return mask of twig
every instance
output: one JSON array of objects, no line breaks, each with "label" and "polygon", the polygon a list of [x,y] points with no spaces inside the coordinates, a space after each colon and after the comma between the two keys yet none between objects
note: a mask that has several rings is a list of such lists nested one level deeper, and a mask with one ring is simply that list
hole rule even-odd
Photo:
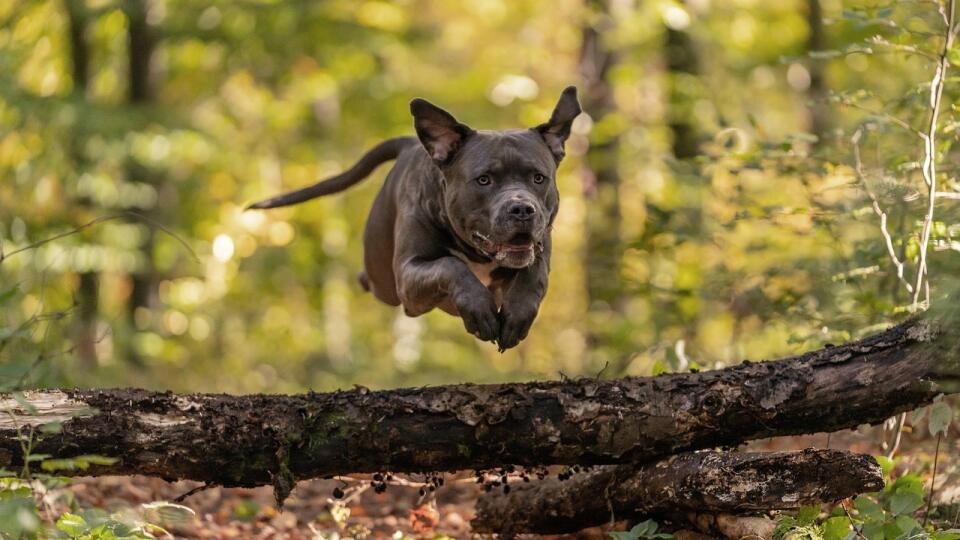
[{"label": "twig", "polygon": [[857,129],[851,139],[853,145],[854,165],[854,171],[858,181],[862,184],[872,203],[873,210],[880,217],[880,230],[885,242],[888,254],[896,269],[897,277],[903,284],[907,291],[912,294],[914,292],[913,287],[908,280],[904,277],[905,267],[904,263],[898,257],[895,250],[892,237],[887,227],[887,213],[882,209],[876,196],[870,187],[864,175],[859,143],[863,132],[862,127]]},{"label": "twig", "polygon": [[126,217],[132,217],[156,228],[167,234],[173,238],[184,247],[196,262],[201,262],[196,253],[185,240],[165,226],[141,214],[131,211],[125,211],[119,214],[98,217],[90,221],[72,229],[35,242],[14,250],[8,253],[4,253],[0,249],[0,264],[14,255],[30,250],[38,248],[51,242],[79,233],[86,229],[104,222],[116,220]]},{"label": "twig", "polygon": [[842,500],[839,505],[847,516],[851,526],[857,537],[863,540],[867,540],[855,523],[849,511],[844,504]]},{"label": "twig", "polygon": [[930,490],[925,511],[923,523],[923,528],[926,528],[929,519],[929,515],[931,506],[935,491],[935,484],[937,472],[938,460],[943,431],[937,433],[937,440],[935,452]]},{"label": "twig", "polygon": [[939,56],[934,76],[930,83],[930,117],[926,132],[922,136],[924,143],[923,177],[928,189],[928,205],[922,228],[916,284],[914,288],[913,305],[915,310],[919,303],[921,289],[927,291],[925,298],[925,307],[930,307],[929,288],[923,287],[925,279],[929,281],[927,263],[927,251],[933,223],[936,198],[936,149],[935,144],[938,118],[940,111],[945,78],[949,65],[948,54],[953,45],[956,29],[954,28],[956,0],[948,0],[946,7],[939,3],[939,11],[944,21],[946,28],[943,47]]},{"label": "twig", "polygon": [[210,483],[205,483],[201,485],[191,489],[177,497],[172,500],[176,503],[181,503],[187,498],[197,493],[208,489],[216,486],[218,484]]},{"label": "twig", "polygon": [[906,414],[904,411],[897,419],[893,428],[895,431],[893,443],[886,455],[887,459],[892,459],[898,450],[902,439],[902,431],[906,418]]},{"label": "twig", "polygon": [[891,114],[884,111],[879,111],[852,101],[844,100],[840,104],[847,106],[863,111],[873,116],[884,119],[894,124],[915,135],[921,135],[921,132],[920,132],[901,119]]}]

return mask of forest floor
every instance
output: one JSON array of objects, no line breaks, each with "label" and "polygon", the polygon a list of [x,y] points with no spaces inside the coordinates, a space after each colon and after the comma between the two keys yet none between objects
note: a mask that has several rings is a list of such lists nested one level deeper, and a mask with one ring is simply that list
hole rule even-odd
[{"label": "forest floor", "polygon": [[[170,501],[201,485],[195,482],[167,482],[157,478],[135,477],[79,478],[68,487],[81,507],[95,507],[115,511],[135,511],[151,522],[161,524],[176,538],[217,539],[221,538],[310,540],[354,538],[465,538],[471,536],[470,523],[476,498],[484,492],[472,473],[444,475],[444,484],[435,491],[423,490],[417,485],[391,485],[381,494],[371,487],[370,476],[358,476],[340,480],[313,480],[300,482],[281,511],[276,508],[271,488],[244,489],[212,487],[190,495],[181,503],[195,511],[195,515],[184,512],[152,514],[138,505],[155,501]],[[753,442],[742,448],[755,451],[791,450],[812,447],[830,447],[880,455],[881,428],[865,428],[841,433],[794,437],[785,437]],[[937,504],[960,505],[960,443],[954,435],[941,445],[937,478]],[[919,472],[929,483],[936,442],[924,433],[904,433],[895,471]],[[561,538],[601,538],[609,530],[623,530],[627,523],[619,523],[606,528],[589,530]],[[413,484],[424,480],[415,474],[402,477]],[[333,494],[338,487],[345,491],[340,500],[334,499]]]}]

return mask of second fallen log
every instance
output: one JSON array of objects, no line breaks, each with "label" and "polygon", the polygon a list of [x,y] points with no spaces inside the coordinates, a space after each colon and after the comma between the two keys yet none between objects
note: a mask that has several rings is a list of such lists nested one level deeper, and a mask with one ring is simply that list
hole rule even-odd
[{"label": "second fallen log", "polygon": [[556,534],[573,532],[617,520],[653,516],[681,516],[688,512],[703,513],[736,513],[798,508],[803,505],[840,500],[860,493],[876,491],[884,487],[881,468],[871,456],[836,450],[808,450],[796,452],[751,453],[700,452],[678,455],[651,464],[607,466],[577,475],[567,480],[550,479],[516,486],[507,494],[491,493],[478,500],[476,518],[472,521],[473,530],[479,532]]}]

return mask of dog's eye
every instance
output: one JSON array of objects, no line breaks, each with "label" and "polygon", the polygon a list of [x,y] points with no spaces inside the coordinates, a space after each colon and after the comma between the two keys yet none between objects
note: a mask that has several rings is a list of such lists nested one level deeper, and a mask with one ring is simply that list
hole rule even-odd
[{"label": "dog's eye", "polygon": [[534,175],[533,179],[535,183],[539,184],[543,183],[546,179],[546,176],[542,174],[538,173]]},{"label": "dog's eye", "polygon": [[476,182],[480,185],[485,186],[490,184],[491,180],[490,176],[486,175],[482,175],[476,178]]}]

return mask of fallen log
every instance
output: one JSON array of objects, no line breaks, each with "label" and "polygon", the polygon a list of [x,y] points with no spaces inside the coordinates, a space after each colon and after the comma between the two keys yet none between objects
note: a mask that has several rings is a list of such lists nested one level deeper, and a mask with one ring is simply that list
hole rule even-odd
[{"label": "fallen log", "polygon": [[20,437],[43,423],[59,422],[60,431],[32,430],[33,452],[63,457],[91,454],[118,458],[114,464],[96,465],[74,474],[146,474],[172,479],[189,479],[227,486],[274,485],[281,499],[299,478],[379,471],[413,472],[492,468],[505,465],[608,464],[642,462],[685,451],[729,445],[764,437],[839,430],[881,421],[897,413],[925,405],[942,392],[953,392],[960,360],[957,326],[914,319],[862,340],[775,361],[744,364],[717,371],[614,380],[589,379],[490,385],[469,384],[383,391],[356,390],[296,395],[187,395],[132,389],[96,390],[37,390],[20,397],[0,394],[0,467],[19,467],[24,461]]},{"label": "fallen log", "polygon": [[684,516],[688,513],[705,514],[730,514],[782,509],[795,509],[808,504],[837,501],[863,492],[877,491],[883,487],[883,475],[877,462],[870,456],[835,450],[808,450],[796,452],[748,453],[701,452],[681,454],[657,462],[635,465],[603,466],[562,481],[556,478],[513,485],[508,495],[495,492],[482,496],[477,503],[477,514],[471,524],[475,532],[560,534],[573,532],[623,519]]}]

